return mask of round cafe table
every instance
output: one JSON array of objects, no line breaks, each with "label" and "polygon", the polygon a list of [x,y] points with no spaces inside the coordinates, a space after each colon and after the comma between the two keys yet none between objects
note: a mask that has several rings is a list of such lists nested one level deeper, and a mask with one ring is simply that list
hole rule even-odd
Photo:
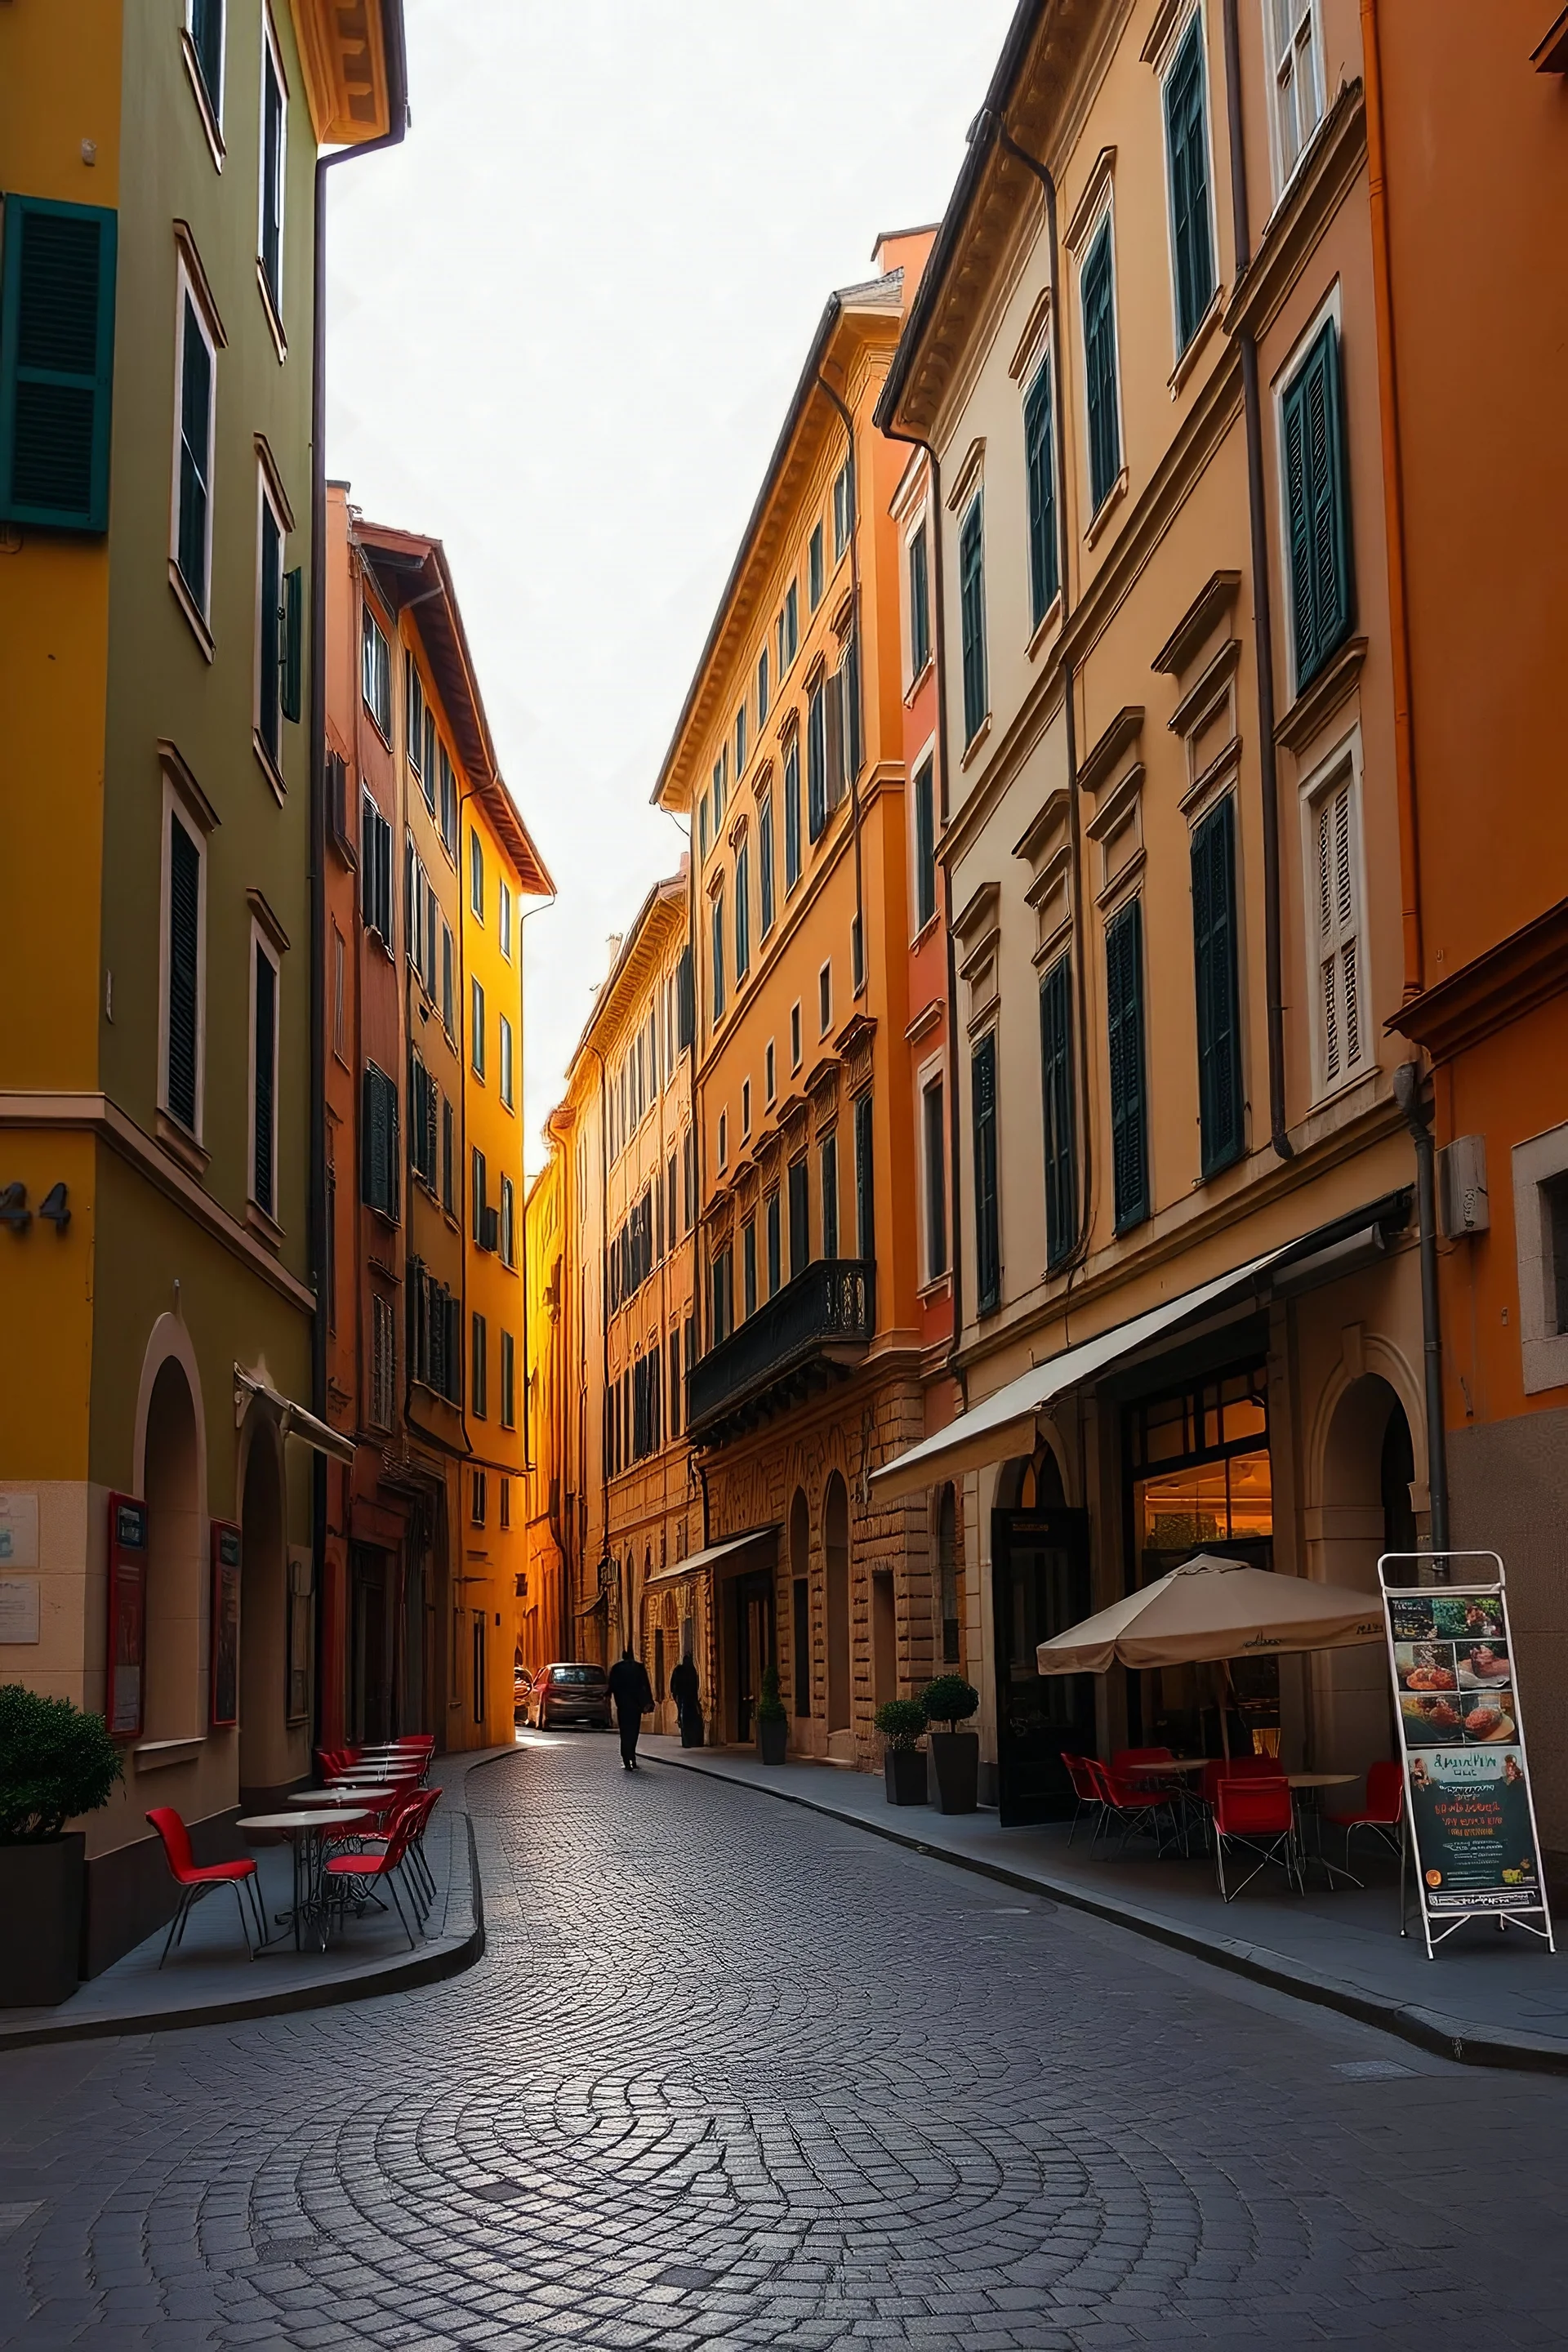
[{"label": "round cafe table", "polygon": [[374,1817],[361,1807],[319,1803],[293,1810],[242,1818],[236,1825],[242,1832],[278,1832],[289,1838],[293,1863],[293,1905],[275,1916],[284,1934],[268,1939],[262,1948],[267,1950],[286,1940],[287,1932],[291,1929],[295,1950],[303,1950],[308,1933],[319,1950],[326,1948],[329,1913],[324,1893],[324,1849],[328,1833],[340,1836],[369,1822]]},{"label": "round cafe table", "polygon": [[[1361,1890],[1364,1883],[1349,1871],[1331,1863],[1322,1853],[1320,1824],[1316,1853],[1308,1853],[1304,1822],[1309,1809],[1302,1807],[1302,1793],[1352,1784],[1359,1776],[1352,1772],[1302,1772],[1285,1775],[1292,1794],[1298,1852],[1303,1873],[1308,1862],[1314,1862],[1325,1871],[1331,1891],[1339,1877]],[[1315,1806],[1310,1810],[1312,1820],[1317,1821]]]}]

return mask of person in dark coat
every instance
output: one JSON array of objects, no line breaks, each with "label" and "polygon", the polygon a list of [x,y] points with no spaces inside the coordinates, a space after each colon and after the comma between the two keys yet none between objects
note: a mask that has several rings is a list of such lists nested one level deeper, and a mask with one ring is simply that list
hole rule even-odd
[{"label": "person in dark coat", "polygon": [[652,1689],[645,1666],[636,1658],[628,1643],[620,1660],[611,1668],[607,1679],[609,1692],[616,1708],[624,1770],[637,1770],[637,1748],[643,1713],[651,1711],[654,1704]]},{"label": "person in dark coat", "polygon": [[[695,1665],[689,1655],[683,1655],[669,1676],[670,1695],[676,1705],[683,1745],[700,1745],[701,1717],[700,1705],[700,1681]],[[689,1735],[694,1732],[699,1736],[694,1738]]]}]

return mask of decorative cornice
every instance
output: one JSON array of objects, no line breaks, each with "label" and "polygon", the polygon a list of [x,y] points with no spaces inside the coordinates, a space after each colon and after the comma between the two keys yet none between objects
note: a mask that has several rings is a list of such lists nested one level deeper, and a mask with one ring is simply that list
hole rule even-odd
[{"label": "decorative cornice", "polygon": [[1276,726],[1276,740],[1293,752],[1301,752],[1320,731],[1336,708],[1347,698],[1356,685],[1368,647],[1367,637],[1352,637],[1324,671],[1321,673],[1281,717]]},{"label": "decorative cornice", "polygon": [[1110,778],[1125,750],[1135,741],[1142,729],[1145,709],[1141,706],[1123,706],[1080,761],[1078,779],[1081,789],[1093,793]]},{"label": "decorative cornice", "polygon": [[1218,570],[1213,573],[1177,623],[1151,665],[1152,671],[1178,678],[1235,602],[1242,580],[1240,571]]},{"label": "decorative cornice", "polygon": [[1272,321],[1367,157],[1364,85],[1359,77],[1342,89],[1310,144],[1309,151],[1264,230],[1252,262],[1235,286],[1224,320],[1226,333],[1233,339],[1243,329],[1259,336]]},{"label": "decorative cornice", "polygon": [[1568,990],[1568,898],[1563,898],[1539,918],[1482,952],[1455,973],[1400,1008],[1384,1025],[1425,1046],[1436,1062],[1448,1061]]},{"label": "decorative cornice", "polygon": [[1167,722],[1170,731],[1181,737],[1191,733],[1207,713],[1235,673],[1241,655],[1241,641],[1231,636],[1223,643],[1206,667],[1182,698]]}]

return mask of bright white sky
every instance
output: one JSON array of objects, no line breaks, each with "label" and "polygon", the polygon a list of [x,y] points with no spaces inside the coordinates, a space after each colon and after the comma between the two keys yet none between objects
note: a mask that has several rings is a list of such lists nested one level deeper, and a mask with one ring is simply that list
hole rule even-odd
[{"label": "bright white sky", "polygon": [[527,1151],[531,1171],[543,1157],[539,1134],[605,964],[607,936],[626,927],[652,879],[674,868],[682,837],[647,799],[815,324],[830,289],[868,276],[876,233],[941,216],[1012,12],[1012,0],[795,0],[786,14],[763,0],[406,0],[412,125],[405,145],[330,175],[328,466],[370,518],[440,536],[451,562],[501,765],[560,894],[525,926]]}]

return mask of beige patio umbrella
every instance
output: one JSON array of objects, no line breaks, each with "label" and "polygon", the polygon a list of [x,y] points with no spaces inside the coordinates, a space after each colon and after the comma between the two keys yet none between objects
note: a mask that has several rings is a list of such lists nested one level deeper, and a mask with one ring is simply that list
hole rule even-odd
[{"label": "beige patio umbrella", "polygon": [[[1255,1568],[1237,1560],[1201,1552],[1155,1581],[1037,1647],[1037,1669],[1042,1675],[1105,1672],[1115,1663],[1137,1668],[1228,1661],[1239,1657],[1359,1645],[1384,1640],[1383,1615],[1376,1599],[1363,1592]],[[1224,1706],[1220,1711],[1222,1736],[1228,1757],[1228,1732]]]}]

